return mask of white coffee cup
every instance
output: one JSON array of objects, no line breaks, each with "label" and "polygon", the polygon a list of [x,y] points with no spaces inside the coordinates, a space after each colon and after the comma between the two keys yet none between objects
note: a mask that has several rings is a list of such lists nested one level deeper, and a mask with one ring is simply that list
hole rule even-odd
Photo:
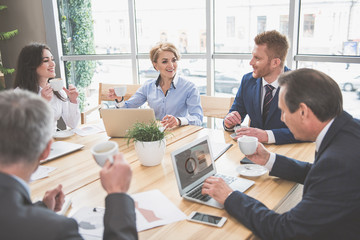
[{"label": "white coffee cup", "polygon": [[112,141],[105,141],[107,142],[102,142],[95,145],[91,148],[91,152],[95,160],[99,166],[103,167],[107,159],[108,160],[112,163],[113,161],[113,156],[117,154],[118,152],[118,145],[116,142]]},{"label": "white coffee cup", "polygon": [[60,91],[63,87],[63,80],[60,78],[55,78],[50,80],[49,79],[49,83],[51,87],[54,91]]},{"label": "white coffee cup", "polygon": [[258,145],[258,138],[250,136],[243,136],[239,138],[238,137],[237,142],[239,147],[242,153],[246,155],[251,155],[255,153]]},{"label": "white coffee cup", "polygon": [[121,85],[123,86],[115,87],[114,89],[116,96],[122,97],[120,96],[125,96],[127,90],[127,86],[125,85]]}]

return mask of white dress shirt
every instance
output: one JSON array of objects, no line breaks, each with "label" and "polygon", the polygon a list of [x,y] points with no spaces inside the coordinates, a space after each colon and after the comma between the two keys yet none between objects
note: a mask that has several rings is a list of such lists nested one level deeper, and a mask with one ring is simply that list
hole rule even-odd
[{"label": "white dress shirt", "polygon": [[[316,151],[317,153],[323,140],[328,130],[333,122],[335,118],[333,118],[321,131],[317,137],[315,142],[316,144]],[[276,159],[276,154],[271,152],[270,155],[268,162],[265,165],[266,168],[270,171],[271,171],[273,166]]]},{"label": "white dress shirt", "polygon": [[[57,96],[54,95],[49,103],[53,109],[54,115],[55,129],[57,125],[57,121],[62,117],[66,125],[70,127],[71,128],[75,128],[78,126],[80,119],[80,115],[79,104],[77,103],[71,103],[67,97],[67,96],[64,90],[60,90],[59,93],[64,97],[65,101],[60,100]],[[42,88],[40,86],[38,94],[41,96],[41,92]]]}]

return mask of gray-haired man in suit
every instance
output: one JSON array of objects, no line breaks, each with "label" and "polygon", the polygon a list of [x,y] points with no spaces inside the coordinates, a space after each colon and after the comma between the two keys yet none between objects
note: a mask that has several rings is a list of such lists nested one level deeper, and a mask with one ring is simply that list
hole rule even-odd
[{"label": "gray-haired man in suit", "polygon": [[[0,224],[1,228],[0,239],[82,239],[78,231],[77,222],[73,219],[58,215],[53,211],[59,211],[64,203],[64,195],[61,184],[53,189],[46,192],[43,200],[35,204],[31,202],[28,183],[32,174],[38,167],[40,160],[47,158],[52,144],[53,122],[52,109],[41,97],[24,90],[8,90],[0,93]],[[104,219],[104,239],[138,239],[135,221],[134,201],[126,193],[130,185],[132,173],[130,167],[121,154],[115,157],[113,165],[107,162],[100,173],[101,182],[108,195],[105,200],[106,209]]]},{"label": "gray-haired man in suit", "polygon": [[270,171],[270,175],[279,177],[305,185],[304,187],[302,199],[296,206],[286,213],[279,214],[269,209],[257,200],[243,193],[230,189],[223,180],[213,177],[208,178],[203,186],[203,194],[208,194],[224,205],[227,212],[233,216],[251,230],[262,239],[337,239],[359,239],[360,233],[360,177],[359,173],[360,165],[360,122],[344,111],[342,104],[342,93],[337,83],[324,73],[311,69],[299,69],[279,76],[280,92],[278,105],[281,110],[281,120],[285,122],[293,134],[295,138],[304,141],[316,141],[316,153],[314,163],[303,162],[270,152],[260,143],[255,154],[246,157],[258,164],[266,166]]}]

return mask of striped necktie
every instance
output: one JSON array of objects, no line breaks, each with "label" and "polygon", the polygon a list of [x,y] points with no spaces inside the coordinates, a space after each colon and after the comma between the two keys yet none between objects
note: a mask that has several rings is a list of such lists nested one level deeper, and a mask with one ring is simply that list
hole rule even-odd
[{"label": "striped necktie", "polygon": [[262,114],[263,120],[263,124],[265,124],[266,119],[269,112],[270,104],[273,97],[272,94],[272,92],[274,88],[272,85],[268,84],[266,84],[265,87],[266,92],[265,94],[263,106],[263,116]]}]

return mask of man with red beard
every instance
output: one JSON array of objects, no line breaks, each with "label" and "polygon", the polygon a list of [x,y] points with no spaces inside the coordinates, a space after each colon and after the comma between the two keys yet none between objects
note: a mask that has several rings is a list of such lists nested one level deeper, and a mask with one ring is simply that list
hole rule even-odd
[{"label": "man with red beard", "polygon": [[279,91],[278,77],[281,73],[291,70],[285,66],[285,61],[289,45],[286,37],[278,32],[274,30],[264,32],[259,34],[254,38],[255,44],[252,54],[252,58],[250,64],[253,68],[253,72],[244,75],[242,79],[241,84],[233,104],[229,112],[224,120],[224,128],[228,131],[234,131],[234,127],[241,124],[247,114],[250,118],[250,126],[247,128],[238,128],[236,131],[236,138],[240,137],[244,135],[257,137],[260,142],[267,143],[283,144],[297,142],[287,126],[280,120],[281,112],[277,107]]}]

